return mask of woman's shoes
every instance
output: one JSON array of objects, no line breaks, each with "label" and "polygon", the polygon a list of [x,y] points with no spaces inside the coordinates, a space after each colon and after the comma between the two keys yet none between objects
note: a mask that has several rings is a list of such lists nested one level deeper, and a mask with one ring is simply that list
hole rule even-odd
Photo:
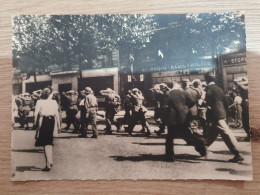
[{"label": "woman's shoes", "polygon": [[45,172],[51,171],[49,170],[52,168],[50,168],[46,166],[46,167],[41,170]]},{"label": "woman's shoes", "polygon": [[49,172],[53,166],[53,164],[49,164],[50,166],[51,167],[46,166],[46,167],[42,169],[42,171],[47,172]]}]

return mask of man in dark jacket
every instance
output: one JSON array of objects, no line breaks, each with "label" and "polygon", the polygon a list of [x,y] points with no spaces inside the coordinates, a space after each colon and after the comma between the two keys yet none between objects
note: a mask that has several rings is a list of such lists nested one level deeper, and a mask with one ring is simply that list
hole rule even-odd
[{"label": "man in dark jacket", "polygon": [[219,134],[220,134],[223,140],[231,152],[235,155],[234,158],[233,158],[228,161],[232,162],[236,162],[244,160],[243,159],[240,155],[238,150],[237,147],[237,141],[236,139],[229,128],[225,120],[226,118],[226,113],[224,105],[224,99],[225,99],[223,90],[215,84],[215,76],[211,73],[206,73],[204,76],[206,81],[208,85],[206,89],[206,96],[205,100],[208,106],[207,114],[208,120],[210,120],[211,124],[211,128],[209,128],[209,130],[207,134],[207,145],[210,146],[216,139]]},{"label": "man in dark jacket", "polygon": [[67,99],[69,103],[68,109],[66,111],[66,121],[67,125],[66,130],[69,130],[71,125],[72,123],[74,127],[74,131],[72,132],[78,132],[78,127],[77,123],[76,116],[78,112],[77,104],[77,100],[78,96],[76,92],[72,90],[71,90],[66,93],[63,93],[63,94]]},{"label": "man in dark jacket", "polygon": [[166,161],[174,161],[174,156],[173,158],[174,153],[173,148],[173,139],[177,137],[183,138],[189,145],[193,145],[197,151],[202,155],[200,156],[204,156],[206,155],[206,151],[205,142],[203,138],[199,136],[195,133],[190,131],[189,127],[189,123],[187,121],[189,110],[195,104],[188,95],[188,94],[181,89],[176,88],[176,86],[173,87],[177,89],[175,89],[168,92],[168,111],[167,120],[166,118],[168,129],[168,133],[166,137],[166,153],[165,157]]}]

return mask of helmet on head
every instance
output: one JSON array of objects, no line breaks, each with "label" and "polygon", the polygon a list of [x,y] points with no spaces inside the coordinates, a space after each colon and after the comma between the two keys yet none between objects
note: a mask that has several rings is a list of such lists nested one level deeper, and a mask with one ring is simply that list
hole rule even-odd
[{"label": "helmet on head", "polygon": [[86,94],[90,94],[94,92],[93,91],[90,87],[86,87],[84,90]]}]

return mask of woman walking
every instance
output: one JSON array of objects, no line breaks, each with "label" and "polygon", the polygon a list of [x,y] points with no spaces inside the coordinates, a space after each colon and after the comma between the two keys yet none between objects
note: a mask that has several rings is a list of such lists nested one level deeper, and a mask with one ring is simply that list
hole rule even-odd
[{"label": "woman walking", "polygon": [[50,97],[52,90],[49,88],[45,88],[42,93],[41,98],[41,99],[37,101],[35,108],[34,124],[36,125],[37,129],[35,146],[42,146],[44,147],[44,151],[46,162],[46,167],[41,170],[44,171],[50,171],[51,168],[53,164],[52,154],[53,138],[53,134],[55,126],[56,124],[59,130],[60,129],[60,125],[58,107],[56,100],[54,100]]}]

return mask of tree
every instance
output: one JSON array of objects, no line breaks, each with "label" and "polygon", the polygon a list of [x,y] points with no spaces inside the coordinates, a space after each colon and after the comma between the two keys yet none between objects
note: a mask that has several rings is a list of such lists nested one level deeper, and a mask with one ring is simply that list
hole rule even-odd
[{"label": "tree", "polygon": [[59,66],[64,70],[71,70],[72,65],[78,64],[81,72],[84,65],[91,69],[98,54],[102,54],[109,55],[114,49],[126,48],[131,53],[138,54],[138,52],[151,38],[156,28],[157,24],[153,15],[117,15],[64,15],[42,16],[32,16],[28,15],[18,16],[13,19],[13,49],[14,57],[20,56],[19,68],[23,72],[33,72],[35,76],[37,71],[45,70],[48,65],[55,64]]},{"label": "tree", "polygon": [[192,53],[198,55],[202,53],[206,53],[208,51],[212,51],[212,55],[220,54],[225,54],[230,48],[239,51],[245,51],[245,32],[244,15],[238,12],[228,12],[224,13],[199,14],[186,14],[186,23],[187,21],[186,29],[187,35],[197,35],[197,39],[193,39],[190,43],[190,47],[194,49]]},{"label": "tree", "polygon": [[47,66],[50,62],[49,42],[51,42],[50,38],[50,30],[48,21],[49,17],[47,16],[18,15],[18,16],[13,17],[13,37],[12,41],[13,49],[13,59],[18,62],[13,64],[14,68],[18,68],[23,73],[27,73],[27,78],[34,74],[35,81],[36,83],[36,72],[46,71]]}]

